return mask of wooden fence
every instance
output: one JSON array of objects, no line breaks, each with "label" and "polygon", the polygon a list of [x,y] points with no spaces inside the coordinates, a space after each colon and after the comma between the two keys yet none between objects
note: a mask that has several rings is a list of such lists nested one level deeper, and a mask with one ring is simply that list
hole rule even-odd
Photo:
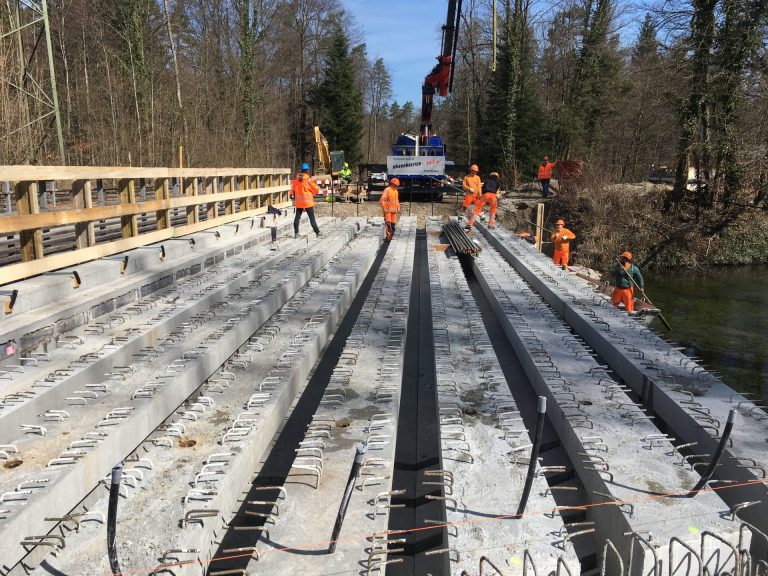
[{"label": "wooden fence", "polygon": [[283,208],[290,206],[290,169],[253,168],[185,169],[151,168],[28,166],[0,166],[0,242],[0,285],[176,237],[200,231],[266,212],[268,205]]}]

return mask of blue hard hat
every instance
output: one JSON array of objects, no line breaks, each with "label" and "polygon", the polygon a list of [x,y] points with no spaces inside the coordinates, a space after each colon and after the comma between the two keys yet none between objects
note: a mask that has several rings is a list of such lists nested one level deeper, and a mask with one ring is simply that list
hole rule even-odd
[{"label": "blue hard hat", "polygon": [[301,164],[301,170],[309,170],[311,169],[309,164],[305,162]]}]

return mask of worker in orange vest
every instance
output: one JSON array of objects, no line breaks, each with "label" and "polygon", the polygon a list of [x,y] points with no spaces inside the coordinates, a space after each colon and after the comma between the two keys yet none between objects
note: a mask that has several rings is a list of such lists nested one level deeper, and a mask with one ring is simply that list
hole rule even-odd
[{"label": "worker in orange vest", "polygon": [[306,162],[301,165],[301,170],[296,176],[292,183],[291,196],[294,200],[295,212],[295,216],[293,225],[294,229],[294,237],[298,237],[299,231],[299,225],[302,212],[306,211],[311,225],[317,237],[321,235],[315,219],[314,210],[314,195],[320,191],[316,181],[310,177],[309,173],[310,169],[310,165]]},{"label": "worker in orange vest", "polygon": [[491,172],[488,179],[482,185],[482,195],[475,203],[476,207],[465,229],[470,230],[476,217],[481,213],[487,203],[490,207],[490,214],[489,227],[495,227],[495,217],[497,210],[497,194],[500,188],[499,176],[499,172]]},{"label": "worker in orange vest", "polygon": [[564,220],[560,219],[556,221],[556,229],[551,235],[551,240],[554,244],[554,249],[553,260],[556,265],[561,265],[563,270],[569,270],[568,264],[569,260],[569,243],[577,237],[573,232],[566,228]]},{"label": "worker in orange vest", "polygon": [[538,169],[538,180],[542,189],[543,197],[546,198],[549,196],[549,184],[552,177],[553,170],[557,164],[557,161],[551,163],[546,155]]},{"label": "worker in orange vest", "polygon": [[387,242],[391,241],[395,231],[397,220],[397,216],[400,211],[399,195],[397,187],[401,185],[399,179],[395,177],[391,179],[390,184],[382,193],[380,200],[382,212],[385,222],[385,238]]},{"label": "worker in orange vest", "polygon": [[470,211],[466,210],[473,204],[480,198],[482,184],[479,175],[479,167],[475,164],[470,165],[470,173],[465,176],[463,180],[463,188],[465,195],[462,205],[462,211],[467,211],[468,216]]},{"label": "worker in orange vest", "polygon": [[615,307],[619,307],[619,303],[623,303],[627,312],[634,312],[634,286],[636,285],[644,295],[644,281],[641,273],[638,267],[632,264],[632,256],[631,252],[625,251],[619,255],[619,262],[611,271],[614,278],[614,288],[611,301]]}]

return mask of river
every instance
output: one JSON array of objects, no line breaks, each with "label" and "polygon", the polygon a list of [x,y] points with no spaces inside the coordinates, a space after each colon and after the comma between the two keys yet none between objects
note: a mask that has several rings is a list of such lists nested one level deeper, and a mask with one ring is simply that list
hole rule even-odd
[{"label": "river", "polygon": [[726,267],[700,272],[688,272],[650,271],[644,274],[648,295],[662,311],[673,330],[669,333],[657,319],[652,326],[662,337],[686,347],[686,354],[700,358],[703,366],[721,373],[724,382],[739,392],[757,394],[768,401],[768,276],[768,266],[746,266],[742,267]]}]

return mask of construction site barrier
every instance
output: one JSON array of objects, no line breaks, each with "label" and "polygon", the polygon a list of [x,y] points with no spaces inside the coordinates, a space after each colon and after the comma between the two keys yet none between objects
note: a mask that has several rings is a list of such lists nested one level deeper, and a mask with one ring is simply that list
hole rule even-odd
[{"label": "construction site barrier", "polygon": [[0,248],[0,285],[180,236],[194,233],[266,212],[268,204],[280,209],[290,206],[290,170],[286,168],[202,168],[186,169],[133,167],[0,166],[0,235],[3,239]]}]

